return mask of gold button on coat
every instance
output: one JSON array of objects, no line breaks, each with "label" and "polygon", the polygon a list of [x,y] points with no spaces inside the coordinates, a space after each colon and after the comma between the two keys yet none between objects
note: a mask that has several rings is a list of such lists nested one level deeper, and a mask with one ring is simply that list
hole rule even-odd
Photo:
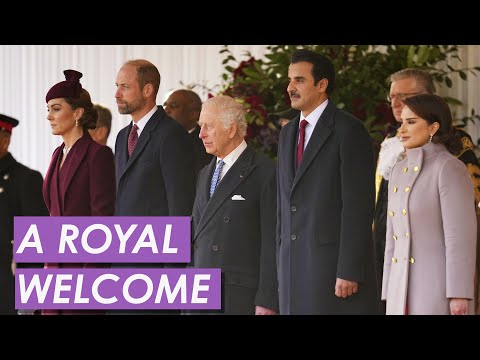
[{"label": "gold button on coat", "polygon": [[393,235],[393,239],[396,241],[397,240],[397,236]]},{"label": "gold button on coat", "polygon": [[389,214],[392,218],[394,216],[394,212],[390,210],[389,213]]},{"label": "gold button on coat", "polygon": [[394,257],[393,256],[392,261],[393,263],[397,263],[397,259]]},{"label": "gold button on coat", "polygon": [[405,189],[405,192],[409,192],[411,188],[409,187],[411,186],[407,186]]},{"label": "gold button on coat", "polygon": [[398,189],[397,187],[394,187],[393,190],[394,193],[396,193]]},{"label": "gold button on coat", "polygon": [[406,173],[408,170],[408,168],[406,167],[404,167],[403,171]]},{"label": "gold button on coat", "polygon": [[416,260],[412,257],[410,257],[409,262],[413,264],[415,261]]},{"label": "gold button on coat", "polygon": [[407,210],[405,209],[403,209],[402,212],[405,216],[407,214]]},{"label": "gold button on coat", "polygon": [[419,168],[419,166],[415,166],[414,168],[414,172],[418,172]]},{"label": "gold button on coat", "polygon": [[405,235],[406,238],[409,238],[409,234],[408,231]]}]

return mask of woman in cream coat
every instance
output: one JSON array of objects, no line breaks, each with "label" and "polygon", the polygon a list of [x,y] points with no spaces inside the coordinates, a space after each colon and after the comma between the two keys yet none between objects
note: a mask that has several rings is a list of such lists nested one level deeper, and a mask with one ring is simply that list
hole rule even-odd
[{"label": "woman in cream coat", "polygon": [[474,283],[476,244],[476,230],[475,199],[473,183],[464,164],[450,153],[459,142],[454,138],[450,109],[441,97],[429,94],[421,94],[404,100],[405,106],[402,112],[401,140],[406,150],[406,158],[395,165],[389,182],[387,233],[382,291],[382,300],[387,300],[387,314],[473,314]]}]

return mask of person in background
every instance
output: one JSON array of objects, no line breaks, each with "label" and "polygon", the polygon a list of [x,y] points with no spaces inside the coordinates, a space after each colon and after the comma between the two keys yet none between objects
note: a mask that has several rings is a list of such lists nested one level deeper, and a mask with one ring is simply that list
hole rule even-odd
[{"label": "person in background", "polygon": [[289,84],[287,88],[291,101],[291,107],[300,110],[301,114],[284,126],[280,134],[277,174],[277,250],[280,314],[377,314],[380,300],[377,291],[373,258],[372,225],[374,206],[374,155],[372,141],[362,122],[351,114],[337,108],[329,98],[335,88],[335,72],[332,62],[320,54],[304,49],[294,51],[288,71]]},{"label": "person in background", "polygon": [[[382,144],[378,160],[376,174],[376,204],[374,218],[374,241],[377,282],[380,292],[382,282],[385,250],[388,194],[388,182],[393,166],[405,156],[403,145],[399,139],[398,128],[402,122],[401,115],[404,105],[404,100],[411,96],[419,94],[434,94],[436,91],[433,78],[429,73],[423,70],[414,68],[407,68],[390,75],[390,89],[388,99],[391,105],[396,124],[386,137]],[[454,127],[455,136],[460,142],[456,156],[466,165],[475,188],[477,204],[480,200],[480,165],[476,155],[473,143],[469,135],[460,128]],[[385,303],[381,302],[381,312],[385,314]],[[476,285],[477,292],[476,301],[480,293],[480,287]],[[477,216],[480,216],[480,209],[477,208]],[[478,284],[478,271],[477,269],[476,283]],[[477,302],[478,313],[480,313],[480,307]],[[480,267],[480,261],[476,266]]]},{"label": "person in background", "polygon": [[247,124],[245,118],[246,111],[242,104],[227,96],[209,98],[203,106],[200,116],[200,136],[208,153],[215,156],[214,160],[200,172],[193,212],[194,237],[193,242],[193,266],[197,268],[220,268],[222,272],[222,308],[220,314],[269,315],[278,314],[278,291],[275,254],[276,192],[275,163],[246,144],[245,139]]},{"label": "person in background", "polygon": [[[55,149],[43,186],[43,194],[50,216],[114,216],[116,195],[115,184],[115,169],[113,153],[109,147],[95,143],[87,129],[95,128],[97,121],[97,112],[92,103],[88,91],[82,88],[80,81],[83,74],[74,70],[64,70],[66,80],[58,83],[49,90],[46,96],[48,114],[47,119],[54,135],[62,137],[63,143]],[[83,264],[46,264],[46,268],[105,267],[101,264]],[[105,313],[100,311],[75,310],[71,311],[42,310],[42,314],[76,314]]]},{"label": "person in background", "polygon": [[275,113],[269,114],[268,117],[269,121],[273,122],[274,125],[279,129],[283,128],[286,124],[297,116],[300,112],[301,111],[291,108],[277,113]]},{"label": "person in background", "polygon": [[[187,132],[180,124],[167,115],[162,107],[156,105],[156,99],[161,80],[159,71],[151,62],[141,59],[126,62],[117,73],[115,96],[119,113],[132,115],[129,124],[118,133],[115,145],[117,199],[115,215],[120,216],[191,216],[195,192],[194,153],[192,140]],[[148,267],[152,268],[172,267],[172,264],[154,263],[131,264],[123,263],[121,264],[112,264],[112,267],[129,267],[133,268]],[[165,313],[164,311],[146,310],[141,313]],[[130,312],[112,311],[111,314],[140,313]]]},{"label": "person in background", "polygon": [[200,129],[198,122],[202,105],[200,97],[194,91],[183,89],[173,91],[163,105],[166,113],[175,120],[187,130],[191,136],[194,145],[195,165],[195,174],[198,175],[199,171],[205,166],[210,163],[213,156],[206,151],[202,141],[199,137]]},{"label": "person in background", "polygon": [[475,211],[476,206],[474,187],[464,163],[454,156],[461,148],[461,143],[453,130],[451,113],[447,103],[439,96],[431,94],[420,94],[403,99],[404,105],[401,115],[402,124],[399,130],[400,139],[406,151],[405,158],[395,164],[391,172],[388,187],[388,211],[385,256],[382,289],[382,300],[386,300],[386,314],[431,315],[459,315],[474,314],[474,278],[475,274],[477,221]]},{"label": "person in background", "polygon": [[45,216],[49,215],[42,196],[42,188],[43,178],[39,172],[31,169],[16,161],[8,149],[11,142],[13,128],[19,124],[18,120],[0,113],[0,290],[0,315],[13,315],[17,314],[15,307],[15,288],[14,275],[16,267],[34,267],[41,268],[44,264],[16,264],[13,259],[14,216]]},{"label": "person in background", "polygon": [[107,145],[108,136],[109,136],[111,129],[112,115],[109,109],[98,104],[95,104],[94,107],[97,111],[98,117],[96,125],[96,128],[88,130],[93,140],[97,142],[102,145]]}]

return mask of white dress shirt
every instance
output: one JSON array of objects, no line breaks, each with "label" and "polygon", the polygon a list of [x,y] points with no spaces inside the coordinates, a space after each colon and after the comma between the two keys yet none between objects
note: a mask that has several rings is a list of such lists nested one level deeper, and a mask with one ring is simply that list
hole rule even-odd
[{"label": "white dress shirt", "polygon": [[[300,126],[300,122],[304,119],[310,124],[305,127],[305,132],[304,151],[306,147],[312,134],[315,127],[319,119],[326,107],[328,103],[328,99],[321,104],[311,113],[306,117],[304,117],[303,112],[301,113],[300,118],[299,126]],[[299,143],[298,142],[299,138],[297,141],[297,145]]]},{"label": "white dress shirt", "polygon": [[[151,111],[150,111],[136,123],[137,127],[138,127],[137,132],[139,138],[140,136],[140,135],[146,125],[148,121],[158,109],[158,107],[156,104],[152,109]],[[132,127],[133,125],[134,121],[132,119]]]},{"label": "white dress shirt", "polygon": [[222,159],[225,163],[222,169],[221,173],[219,177],[219,181],[223,178],[228,171],[230,169],[240,156],[247,147],[245,140],[243,140],[236,148],[223,159],[217,157],[216,164],[217,167],[219,163]]}]

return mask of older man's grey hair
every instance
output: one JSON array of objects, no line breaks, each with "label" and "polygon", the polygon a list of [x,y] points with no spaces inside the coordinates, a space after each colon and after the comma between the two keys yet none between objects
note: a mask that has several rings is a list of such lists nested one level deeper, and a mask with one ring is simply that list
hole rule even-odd
[{"label": "older man's grey hair", "polygon": [[228,96],[216,96],[218,97],[213,97],[204,102],[203,107],[213,106],[220,111],[220,115],[219,119],[223,124],[225,129],[227,129],[235,122],[237,126],[239,134],[243,137],[245,137],[247,128],[246,117],[246,110],[243,105],[232,98]]}]

